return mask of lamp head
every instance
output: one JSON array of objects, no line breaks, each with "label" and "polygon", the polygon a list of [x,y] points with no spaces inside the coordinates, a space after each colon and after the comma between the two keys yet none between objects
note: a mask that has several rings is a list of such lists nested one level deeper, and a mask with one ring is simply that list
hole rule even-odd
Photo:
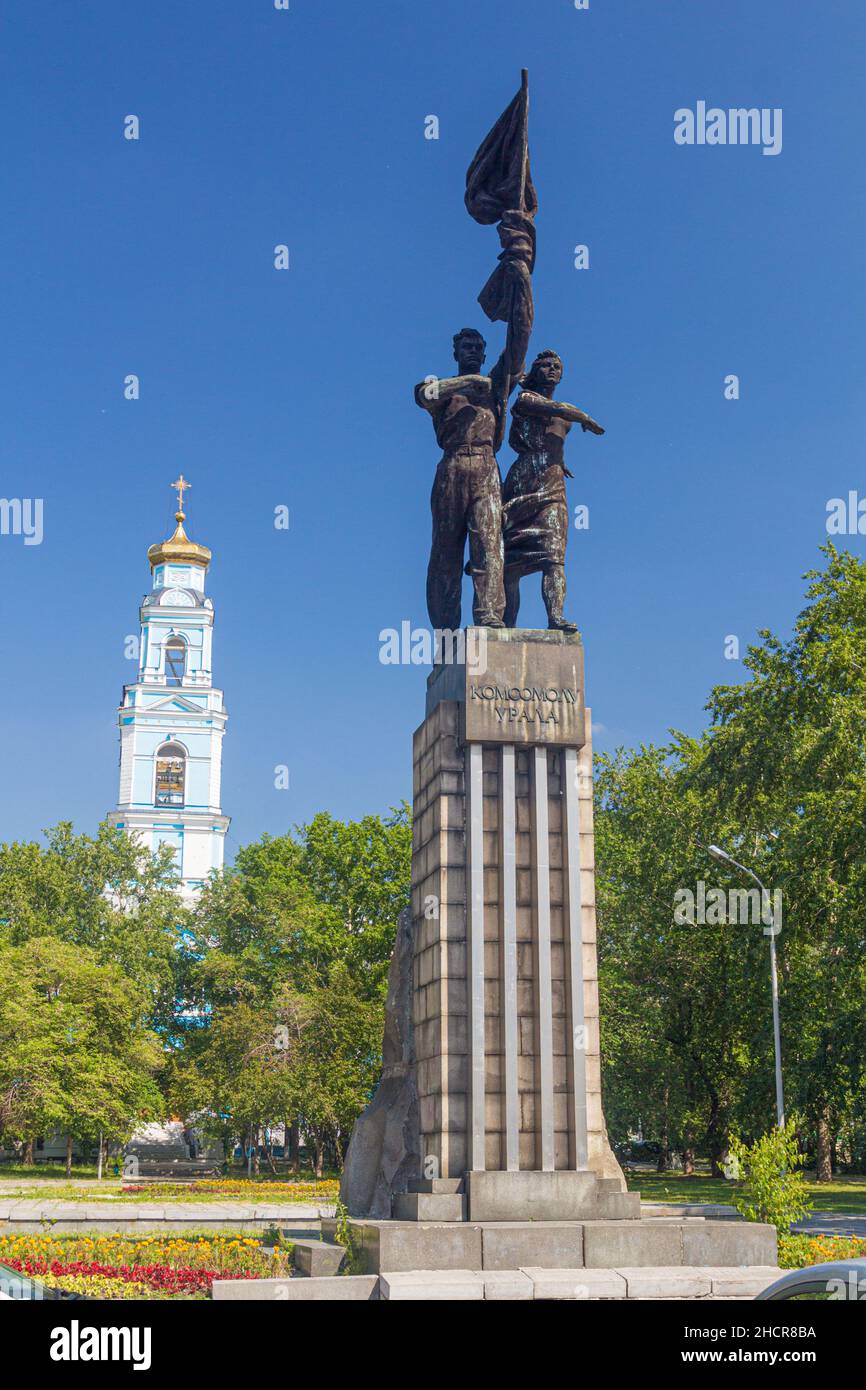
[{"label": "lamp head", "polygon": [[728,854],[718,846],[712,844],[708,846],[708,852],[712,858],[721,863],[729,864],[733,862]]}]

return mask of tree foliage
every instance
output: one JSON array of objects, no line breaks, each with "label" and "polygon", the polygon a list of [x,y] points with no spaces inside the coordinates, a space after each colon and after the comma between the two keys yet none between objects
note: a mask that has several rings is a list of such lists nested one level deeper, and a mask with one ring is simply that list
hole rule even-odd
[{"label": "tree foliage", "polygon": [[751,868],[770,889],[782,892],[783,928],[777,940],[780,976],[783,1068],[788,1106],[802,1112],[801,1141],[817,1153],[819,1176],[829,1177],[832,1147],[856,1118],[862,1121],[866,1019],[866,564],[828,545],[824,569],[808,574],[807,603],[787,642],[764,630],[743,659],[749,679],[711,691],[708,729],[695,741],[677,734],[666,749],[645,748],[600,759],[597,786],[601,972],[608,1108],[621,1137],[639,1121],[657,1137],[668,1127],[681,1148],[698,1136],[718,1161],[729,1127],[760,1135],[773,1111],[773,1062],[767,941],[760,926],[675,925],[672,914],[673,894],[702,880],[727,889],[743,888],[743,875],[712,863],[705,848],[714,841]]},{"label": "tree foliage", "polygon": [[775,1225],[780,1234],[788,1234],[793,1224],[808,1215],[812,1209],[812,1203],[800,1169],[802,1162],[794,1120],[790,1120],[783,1129],[776,1128],[763,1135],[749,1147],[735,1136],[730,1140],[730,1153],[738,1168],[743,1183],[734,1193],[734,1204],[746,1219]]},{"label": "tree foliage", "polygon": [[36,937],[50,937],[92,951],[99,962],[113,963],[148,990],[153,1023],[166,1028],[173,1018],[176,1005],[178,950],[187,915],[176,894],[178,879],[171,852],[163,846],[155,855],[115,826],[102,823],[95,838],[73,832],[72,824],[64,822],[46,833],[46,844],[19,842],[0,844],[0,949],[22,946]]},{"label": "tree foliage", "polygon": [[406,806],[385,819],[373,816],[345,824],[322,812],[294,836],[266,837],[241,849],[232,868],[209,884],[196,908],[187,947],[187,993],[207,1022],[189,1033],[172,1069],[172,1094],[176,1108],[208,1117],[203,1123],[225,1141],[251,1143],[277,1125],[293,1122],[311,1142],[319,1169],[327,1157],[339,1163],[355,1117],[369,1098],[378,1075],[383,1021],[382,1002],[398,915],[409,898],[411,835]]},{"label": "tree foliage", "polygon": [[147,1026],[148,999],[146,990],[134,983],[116,963],[102,964],[93,950],[46,936],[31,938],[26,945],[6,949],[0,956],[0,1135],[6,1144],[39,1135],[68,1134],[94,1142],[101,1132],[107,1140],[126,1140],[137,1122],[160,1115],[162,1099],[154,1078],[162,1066],[163,1050],[157,1037]]}]

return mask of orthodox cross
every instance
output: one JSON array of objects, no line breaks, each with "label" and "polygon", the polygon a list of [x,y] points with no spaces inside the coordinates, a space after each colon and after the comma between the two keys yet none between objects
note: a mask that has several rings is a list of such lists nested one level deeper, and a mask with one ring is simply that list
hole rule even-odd
[{"label": "orthodox cross", "polygon": [[177,480],[170,485],[177,490],[178,496],[178,510],[181,515],[184,515],[183,498],[184,491],[192,485],[185,481],[182,472]]}]

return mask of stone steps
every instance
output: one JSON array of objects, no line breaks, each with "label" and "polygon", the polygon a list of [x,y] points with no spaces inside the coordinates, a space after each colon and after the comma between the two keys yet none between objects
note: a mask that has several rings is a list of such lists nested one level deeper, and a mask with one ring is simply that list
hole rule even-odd
[{"label": "stone steps", "polygon": [[640,1194],[624,1192],[619,1178],[600,1178],[592,1169],[537,1172],[527,1170],[505,1171],[474,1171],[458,1177],[417,1179],[408,1182],[408,1192],[393,1195],[391,1209],[392,1219],[403,1221],[508,1221],[524,1219],[534,1222],[587,1220],[639,1220],[641,1216]]},{"label": "stone steps", "polygon": [[115,1200],[73,1201],[37,1199],[0,1199],[0,1222],[8,1234],[42,1233],[49,1222],[54,1234],[136,1234],[173,1231],[186,1232],[211,1229],[254,1232],[276,1227],[296,1231],[302,1228],[316,1229],[333,1215],[333,1204],[322,1202],[314,1204],[222,1201],[204,1202],[163,1201],[151,1203],[125,1200],[119,1195]]},{"label": "stone steps", "polygon": [[546,1268],[527,1266],[512,1270],[455,1269],[451,1270],[411,1270],[373,1275],[247,1280],[214,1280],[211,1297],[216,1301],[550,1301],[750,1301],[784,1273],[774,1266],[653,1266],[585,1269]]},{"label": "stone steps", "polygon": [[394,1197],[392,1203],[392,1215],[395,1220],[425,1222],[460,1222],[465,1220],[466,1210],[466,1202],[464,1196],[458,1193],[431,1192],[433,1193],[411,1191]]},{"label": "stone steps", "polygon": [[639,1193],[624,1193],[620,1190],[610,1190],[599,1194],[597,1201],[597,1219],[616,1220],[639,1220],[641,1216],[641,1201]]},{"label": "stone steps", "polygon": [[268,1302],[319,1301],[378,1301],[380,1296],[378,1276],[357,1276],[340,1275],[328,1277],[306,1278],[213,1280],[211,1298],[215,1301],[264,1301]]},{"label": "stone steps", "polygon": [[465,1192],[465,1182],[463,1177],[456,1178],[414,1179],[408,1182],[408,1191],[412,1193],[453,1195]]},{"label": "stone steps", "polygon": [[514,1301],[547,1300],[590,1301],[606,1300],[629,1301],[644,1300],[683,1301],[752,1300],[783,1274],[777,1267],[645,1266],[602,1269],[546,1269],[528,1266],[515,1270],[492,1271],[488,1270],[408,1271],[380,1274],[378,1294],[381,1301]]},{"label": "stone steps", "polygon": [[319,1240],[294,1239],[291,1258],[296,1277],[320,1278],[338,1275],[346,1255],[345,1247]]},{"label": "stone steps", "polygon": [[[777,1251],[775,1228],[758,1223],[704,1220],[700,1218],[660,1219],[656,1218],[571,1221],[459,1221],[352,1220],[350,1224],[360,1272],[380,1274],[422,1270],[513,1270],[527,1268],[597,1269],[651,1267],[692,1267],[775,1266]],[[322,1222],[325,1239],[332,1237],[332,1222]],[[460,1201],[460,1196],[440,1195],[436,1199]]]},{"label": "stone steps", "polygon": [[[180,1158],[140,1158],[136,1155],[131,1155],[124,1162],[123,1176],[125,1182],[142,1182],[166,1180],[190,1181],[195,1179],[220,1174],[221,1164],[215,1160]],[[135,1162],[131,1163],[130,1158],[134,1158]]]}]

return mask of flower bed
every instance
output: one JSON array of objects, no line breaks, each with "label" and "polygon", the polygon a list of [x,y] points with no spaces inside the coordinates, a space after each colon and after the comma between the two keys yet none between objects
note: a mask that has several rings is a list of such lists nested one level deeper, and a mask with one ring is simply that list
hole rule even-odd
[{"label": "flower bed", "polygon": [[866,1257],[866,1238],[843,1236],[791,1234],[779,1238],[779,1266],[787,1270],[828,1262]]},{"label": "flower bed", "polygon": [[201,1195],[242,1200],[302,1202],[334,1202],[339,1194],[339,1181],[335,1179],[289,1181],[231,1178],[227,1179],[199,1179],[187,1184],[173,1182],[125,1183],[121,1190],[124,1195],[147,1195],[152,1198],[189,1199]]},{"label": "flower bed", "polygon": [[266,1247],[259,1238],[210,1235],[183,1237],[153,1235],[137,1237],[117,1236],[0,1235],[0,1263],[44,1282],[48,1286],[101,1298],[207,1298],[214,1278],[252,1279],[288,1275],[289,1246]]}]

